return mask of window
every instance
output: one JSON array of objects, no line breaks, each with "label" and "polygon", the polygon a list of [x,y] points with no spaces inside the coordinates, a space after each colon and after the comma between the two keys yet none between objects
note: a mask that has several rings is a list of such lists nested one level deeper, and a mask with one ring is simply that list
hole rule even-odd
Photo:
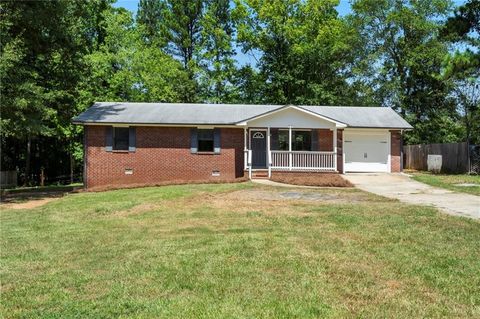
[{"label": "window", "polygon": [[129,128],[127,127],[114,127],[113,130],[113,150],[129,150]]},{"label": "window", "polygon": [[[292,151],[311,151],[312,131],[308,130],[292,130]],[[289,149],[289,130],[285,129],[278,129],[278,135],[276,134],[274,139],[273,146],[275,150],[288,151]]]},{"label": "window", "polygon": [[198,129],[198,151],[201,152],[213,152],[214,150],[214,130],[212,129]]},{"label": "window", "polygon": [[279,130],[278,133],[278,150],[287,151],[289,150],[289,131],[287,130]]},{"label": "window", "polygon": [[264,138],[264,134],[260,132],[255,132],[257,133],[254,133],[253,138],[256,139],[254,138],[262,139]]},{"label": "window", "polygon": [[311,131],[292,131],[292,150],[295,151],[311,151]]}]

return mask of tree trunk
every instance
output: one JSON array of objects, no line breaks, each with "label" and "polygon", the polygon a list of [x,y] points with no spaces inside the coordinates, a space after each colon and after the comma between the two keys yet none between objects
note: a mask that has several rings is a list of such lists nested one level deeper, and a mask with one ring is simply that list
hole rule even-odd
[{"label": "tree trunk", "polygon": [[71,148],[69,156],[70,158],[70,184],[73,184],[74,180],[74,159],[72,153],[72,148]]},{"label": "tree trunk", "polygon": [[31,137],[30,134],[27,138],[26,160],[25,167],[25,173],[24,186],[26,186],[30,184],[30,175],[31,171],[30,167],[31,161]]}]

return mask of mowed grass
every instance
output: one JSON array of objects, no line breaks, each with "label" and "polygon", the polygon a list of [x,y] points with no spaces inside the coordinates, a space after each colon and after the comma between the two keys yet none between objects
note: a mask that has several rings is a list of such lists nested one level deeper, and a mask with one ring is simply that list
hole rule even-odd
[{"label": "mowed grass", "polygon": [[128,318],[282,318],[393,317],[402,318],[425,317],[480,317],[480,225],[478,221],[445,215],[427,207],[411,206],[351,189],[341,190],[316,190],[273,188],[246,183],[236,184],[170,186],[94,193],[73,194],[31,210],[1,210],[1,314],[7,318]]},{"label": "mowed grass", "polygon": [[[448,189],[453,191],[460,192],[469,193],[475,195],[480,195],[480,175],[453,174],[433,174],[429,172],[411,172],[413,179],[433,186]],[[465,184],[476,184],[472,186],[458,186],[455,184]]]}]

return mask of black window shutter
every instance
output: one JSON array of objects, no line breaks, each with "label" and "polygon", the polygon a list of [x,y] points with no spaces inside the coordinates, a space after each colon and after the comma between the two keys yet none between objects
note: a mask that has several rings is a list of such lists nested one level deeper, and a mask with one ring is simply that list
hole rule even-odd
[{"label": "black window shutter", "polygon": [[105,130],[106,135],[105,136],[106,139],[105,140],[106,145],[105,149],[107,152],[111,152],[112,151],[113,139],[113,127],[111,126],[107,126]]},{"label": "black window shutter", "polygon": [[316,129],[314,129],[310,132],[312,133],[311,140],[311,150],[314,151],[319,151],[319,138],[318,140],[319,135],[319,131]]},{"label": "black window shutter", "polygon": [[197,153],[198,151],[198,133],[197,128],[191,128],[191,135],[190,133],[191,139],[191,153]]},{"label": "black window shutter", "polygon": [[220,154],[221,150],[221,132],[220,128],[215,128],[214,131],[214,153],[216,154]]},{"label": "black window shutter", "polygon": [[136,150],[136,128],[134,127],[129,127],[129,152],[135,152]]}]

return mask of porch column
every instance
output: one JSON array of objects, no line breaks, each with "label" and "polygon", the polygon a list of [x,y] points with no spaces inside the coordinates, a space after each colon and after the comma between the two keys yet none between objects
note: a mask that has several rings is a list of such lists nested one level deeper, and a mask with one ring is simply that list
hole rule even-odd
[{"label": "porch column", "polygon": [[293,127],[289,126],[289,170],[292,170],[292,128]]},{"label": "porch column", "polygon": [[334,162],[334,169],[336,172],[337,168],[337,141],[337,130],[336,125],[333,131],[333,144],[334,150],[333,148],[334,154],[333,160]]},{"label": "porch column", "polygon": [[245,126],[244,131],[244,150],[245,150],[249,149],[247,147],[247,129]]},{"label": "porch column", "polygon": [[248,156],[247,139],[247,129],[248,128],[244,127],[244,169],[247,169],[248,167]]},{"label": "porch column", "polygon": [[267,127],[267,157],[268,173],[268,177],[271,178],[271,150],[270,131],[270,127]]}]

